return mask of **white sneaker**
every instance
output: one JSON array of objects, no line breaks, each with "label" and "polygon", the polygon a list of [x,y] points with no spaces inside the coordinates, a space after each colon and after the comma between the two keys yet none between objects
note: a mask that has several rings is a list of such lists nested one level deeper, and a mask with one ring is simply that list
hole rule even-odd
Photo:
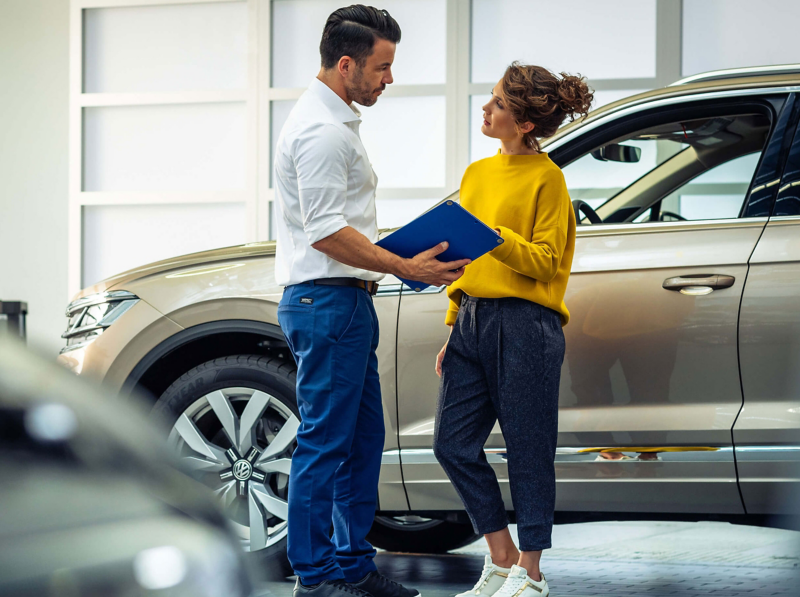
[{"label": "white sneaker", "polygon": [[514,565],[500,590],[495,593],[494,597],[547,597],[549,594],[549,589],[544,574],[541,574],[541,581],[534,581],[527,575],[527,571],[520,566]]},{"label": "white sneaker", "polygon": [[503,585],[510,572],[510,569],[497,566],[493,564],[490,556],[486,554],[484,567],[480,578],[474,587],[470,590],[456,595],[456,597],[473,597],[479,595],[483,597],[490,597],[497,593]]}]

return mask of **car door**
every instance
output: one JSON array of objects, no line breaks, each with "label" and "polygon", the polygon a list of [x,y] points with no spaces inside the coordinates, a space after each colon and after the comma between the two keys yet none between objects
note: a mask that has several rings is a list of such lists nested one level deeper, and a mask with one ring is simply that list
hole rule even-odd
[{"label": "car door", "polygon": [[742,498],[748,514],[796,514],[800,498],[800,362],[800,131],[795,133],[771,217],[750,261],[750,269],[741,307],[739,342],[744,406],[734,428],[734,438]]},{"label": "car door", "polygon": [[[775,168],[775,140],[786,127],[778,121],[786,97],[751,98],[746,108],[726,101],[694,102],[688,109],[678,103],[658,110],[641,109],[562,143],[550,156],[563,168],[571,196],[595,205],[607,224],[578,226],[573,272],[565,299],[573,318],[566,328],[567,354],[562,373],[560,404],[557,509],[581,511],[679,511],[741,513],[730,432],[742,402],[737,359],[737,318],[748,260],[766,223],[766,217],[748,217],[744,198],[753,201],[760,191],[748,191],[755,170],[759,180]],[[405,485],[411,509],[437,510],[458,509],[462,506],[431,452],[434,413],[438,384],[433,361],[449,332],[443,323],[447,300],[444,292],[433,288],[426,294],[402,292],[398,325],[397,367],[399,444]],[[496,425],[485,446],[511,510],[502,436]],[[596,160],[590,153],[608,144],[624,142],[642,150],[641,159],[634,164]],[[727,154],[707,149],[715,144],[734,143],[738,133],[748,143]],[[693,143],[682,143],[681,131]],[[696,137],[712,131],[706,140]]]}]

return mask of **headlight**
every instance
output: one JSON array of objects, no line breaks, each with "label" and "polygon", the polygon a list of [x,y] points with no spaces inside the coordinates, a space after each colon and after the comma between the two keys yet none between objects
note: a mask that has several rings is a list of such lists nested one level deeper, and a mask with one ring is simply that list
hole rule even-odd
[{"label": "headlight", "polygon": [[61,354],[85,346],[101,335],[112,323],[139,301],[138,297],[128,291],[111,291],[103,293],[87,296],[70,303],[67,309],[68,324],[67,331],[61,336],[67,340],[67,346],[61,350]]}]

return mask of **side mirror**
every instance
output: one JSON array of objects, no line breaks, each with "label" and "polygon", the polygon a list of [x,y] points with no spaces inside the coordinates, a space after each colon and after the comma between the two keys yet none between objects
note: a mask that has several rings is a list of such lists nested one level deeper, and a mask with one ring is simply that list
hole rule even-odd
[{"label": "side mirror", "polygon": [[641,148],[635,146],[631,146],[618,144],[608,144],[590,153],[596,159],[602,161],[609,161],[629,163],[634,163],[640,161],[641,157]]}]

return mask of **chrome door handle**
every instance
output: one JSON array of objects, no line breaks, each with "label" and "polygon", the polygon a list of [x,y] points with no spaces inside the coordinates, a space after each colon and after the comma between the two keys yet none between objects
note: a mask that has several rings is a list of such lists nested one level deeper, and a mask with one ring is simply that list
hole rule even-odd
[{"label": "chrome door handle", "polygon": [[698,274],[669,278],[664,281],[662,287],[668,290],[678,291],[683,294],[696,296],[708,294],[719,289],[730,288],[735,283],[735,277],[726,275],[714,274]]}]

